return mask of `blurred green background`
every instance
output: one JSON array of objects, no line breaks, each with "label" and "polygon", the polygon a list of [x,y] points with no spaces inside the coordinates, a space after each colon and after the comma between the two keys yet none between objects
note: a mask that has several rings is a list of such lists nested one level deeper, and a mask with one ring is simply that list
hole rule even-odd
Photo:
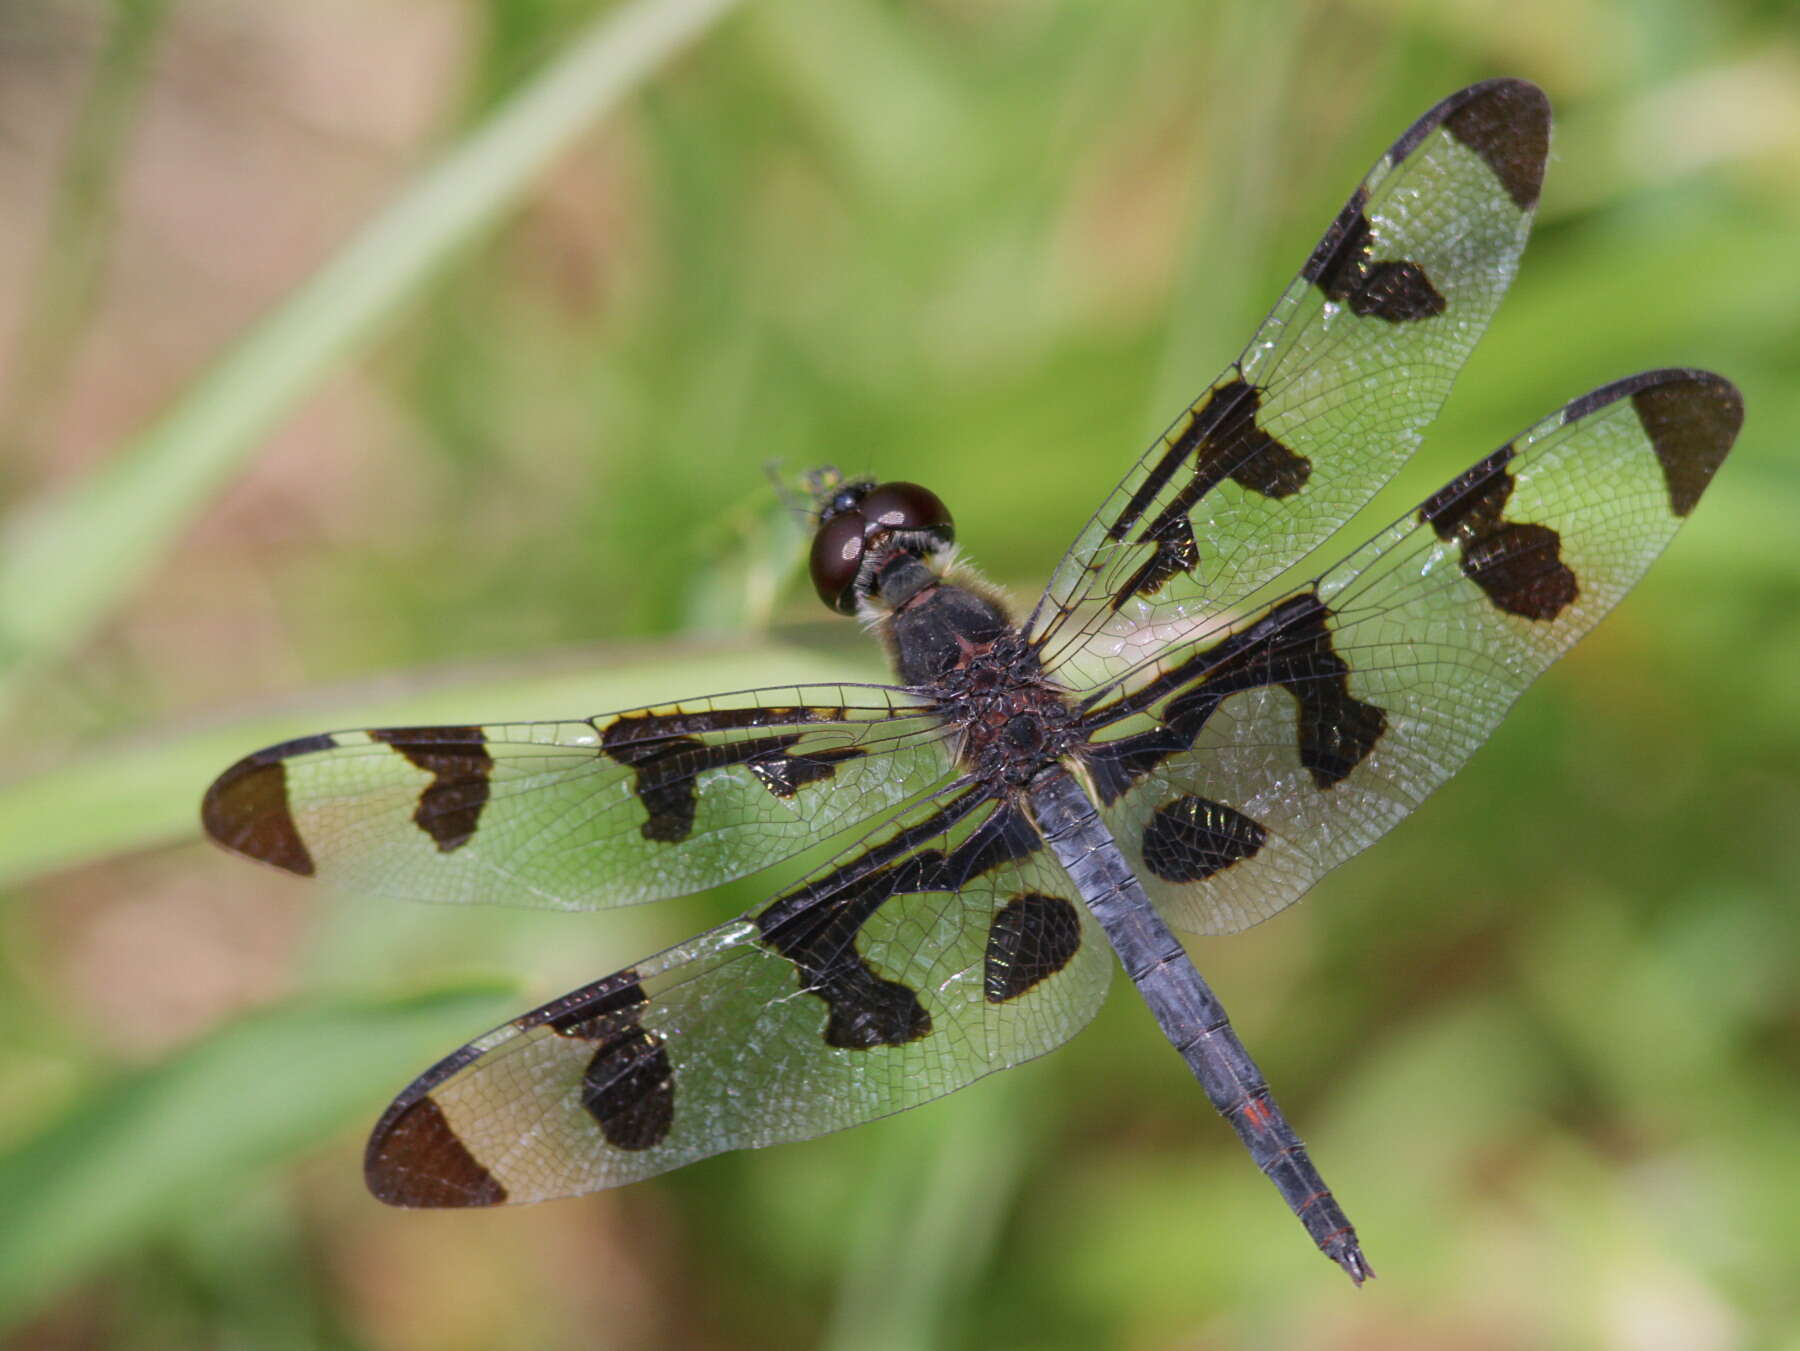
[{"label": "blurred green background", "polygon": [[[1511,4],[677,0],[615,9],[572,0],[48,0],[0,7],[0,887],[0,1338],[20,1347],[1682,1348],[1800,1348],[1800,201],[1800,21],[1782,0],[1518,0]],[[361,1190],[362,1132],[412,1073],[500,1019],[736,912],[758,888],[595,917],[433,909],[323,893],[203,848],[193,810],[210,775],[255,745],[336,725],[580,715],[728,686],[877,674],[877,654],[810,599],[763,468],[832,462],[932,484],[982,568],[1025,598],[1129,459],[1230,357],[1373,157],[1435,98],[1496,73],[1537,79],[1558,107],[1554,160],[1521,276],[1425,449],[1381,503],[1392,513],[1569,396],[1640,367],[1688,363],[1727,372],[1746,392],[1747,430],[1701,511],[1622,610],[1534,691],[1460,780],[1277,924],[1193,946],[1383,1273],[1359,1294],[1316,1254],[1124,987],[1069,1050],[908,1115],[807,1144],[717,1159],[617,1193],[492,1215],[390,1212]]]}]

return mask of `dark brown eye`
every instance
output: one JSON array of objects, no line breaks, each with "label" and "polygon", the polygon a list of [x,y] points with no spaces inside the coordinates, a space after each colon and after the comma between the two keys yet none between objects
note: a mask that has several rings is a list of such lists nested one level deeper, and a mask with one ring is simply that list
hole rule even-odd
[{"label": "dark brown eye", "polygon": [[954,540],[954,526],[948,510],[936,495],[916,484],[898,481],[871,487],[866,480],[847,486],[820,506],[821,523],[815,532],[809,566],[816,590],[827,605],[841,613],[853,614],[856,607],[855,585],[869,541],[893,532],[926,534],[936,545],[947,545]]},{"label": "dark brown eye", "polygon": [[842,613],[853,613],[855,609],[854,587],[864,550],[865,520],[859,511],[850,510],[825,520],[816,531],[811,549],[810,572],[817,592],[828,606]]},{"label": "dark brown eye", "polygon": [[931,491],[917,484],[902,481],[886,483],[869,490],[859,508],[861,515],[874,527],[893,530],[922,530],[937,533],[948,543],[953,539],[954,522],[943,502]]}]

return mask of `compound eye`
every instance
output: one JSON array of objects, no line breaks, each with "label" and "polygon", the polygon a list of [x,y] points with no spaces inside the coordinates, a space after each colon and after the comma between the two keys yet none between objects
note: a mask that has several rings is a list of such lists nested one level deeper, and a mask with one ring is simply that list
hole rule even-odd
[{"label": "compound eye", "polygon": [[855,613],[854,586],[863,556],[866,522],[860,511],[852,510],[827,519],[816,530],[810,555],[810,573],[817,592],[826,605],[842,614]]},{"label": "compound eye", "polygon": [[950,513],[942,501],[931,491],[914,483],[899,481],[883,484],[870,490],[857,508],[872,530],[924,531],[937,534],[946,544],[954,540],[954,524]]}]

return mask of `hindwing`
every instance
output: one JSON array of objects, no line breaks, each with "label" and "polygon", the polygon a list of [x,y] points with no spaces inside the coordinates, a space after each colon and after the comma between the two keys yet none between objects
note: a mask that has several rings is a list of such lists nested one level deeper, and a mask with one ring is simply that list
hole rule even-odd
[{"label": "hindwing", "polygon": [[1055,1048],[1088,1022],[1104,994],[1114,965],[1109,948],[1023,814],[964,786],[911,809],[834,864],[742,917],[514,1020],[449,1056],[403,1092],[375,1128],[365,1157],[369,1187],[382,1200],[407,1206],[476,1206],[565,1196],[634,1181],[721,1151],[801,1139],[903,1110]]},{"label": "hindwing", "polygon": [[1704,372],[1669,370],[1634,376],[1581,397],[1475,465],[1355,553],[1253,619],[1173,650],[1136,677],[1090,699],[1086,718],[1101,738],[1086,749],[1086,769],[1108,821],[1171,924],[1192,932],[1223,934],[1252,925],[1294,901],[1324,873],[1376,841],[1467,761],[1533,679],[1606,615],[1668,543],[1727,454],[1742,419],[1742,401],[1730,383]]}]

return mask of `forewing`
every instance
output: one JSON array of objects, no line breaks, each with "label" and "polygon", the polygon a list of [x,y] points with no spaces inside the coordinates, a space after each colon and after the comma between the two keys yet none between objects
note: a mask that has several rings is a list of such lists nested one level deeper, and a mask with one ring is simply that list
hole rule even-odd
[{"label": "forewing", "polygon": [[685,894],[760,870],[918,797],[948,779],[943,726],[901,691],[881,686],[827,685],[765,689],[572,721],[349,731],[302,738],[254,753],[227,770],[209,789],[201,810],[206,833],[230,850],[292,872],[367,892],[432,901],[499,902],[570,910],[629,904]]},{"label": "forewing", "polygon": [[1728,381],[1699,371],[1657,371],[1627,379],[1585,395],[1482,461],[1312,584],[1232,632],[1176,651],[1129,694],[1089,711],[1093,723],[1109,722],[1087,765],[1105,815],[1171,924],[1196,933],[1228,933],[1258,922],[1295,900],[1325,872],[1370,845],[1462,766],[1531,681],[1606,614],[1665,547],[1720,465],[1742,421],[1742,400]]},{"label": "forewing", "polygon": [[455,1053],[406,1089],[377,1124],[366,1153],[367,1184],[385,1202],[410,1206],[476,1206],[566,1196],[635,1181],[722,1151],[801,1139],[903,1110],[1055,1048],[1088,1022],[1104,994],[1113,964],[1106,941],[1024,817],[966,787],[909,811],[889,829],[759,910],[518,1018]]},{"label": "forewing", "polygon": [[1174,624],[1242,599],[1299,561],[1359,509],[1414,451],[1514,275],[1536,205],[1548,148],[1550,112],[1542,91],[1520,80],[1495,80],[1459,91],[1430,110],[1396,142],[1357,189],[1238,359],[1167,431],[1112,493],[1061,561],[1028,627],[1072,685],[1093,685],[1134,657],[1105,639]]}]

